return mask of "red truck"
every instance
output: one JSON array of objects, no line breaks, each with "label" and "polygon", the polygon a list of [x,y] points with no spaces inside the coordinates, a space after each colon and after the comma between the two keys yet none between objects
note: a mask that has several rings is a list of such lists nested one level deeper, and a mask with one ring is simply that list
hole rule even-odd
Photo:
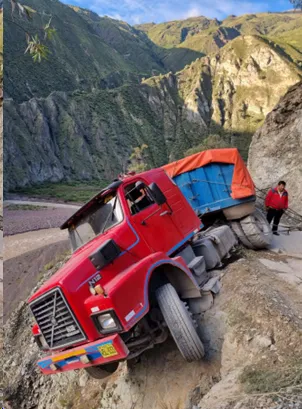
[{"label": "red truck", "polygon": [[35,339],[40,348],[50,354],[37,363],[44,374],[52,374],[83,368],[93,377],[102,379],[115,371],[121,361],[135,358],[143,352],[166,340],[170,332],[180,352],[187,361],[200,360],[204,355],[204,348],[196,327],[196,320],[213,303],[213,294],[219,291],[219,281],[215,269],[221,265],[221,260],[229,255],[237,240],[230,227],[225,225],[205,230],[201,220],[177,185],[164,169],[160,168],[116,180],[94,197],[65,222],[60,228],[68,230],[73,252],[67,263],[44,284],[28,301],[36,322],[32,330]]}]

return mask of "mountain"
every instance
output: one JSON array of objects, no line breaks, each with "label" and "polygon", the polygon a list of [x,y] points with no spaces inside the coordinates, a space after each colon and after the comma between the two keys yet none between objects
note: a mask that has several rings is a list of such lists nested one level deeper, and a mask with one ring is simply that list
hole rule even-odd
[{"label": "mountain", "polygon": [[[52,53],[48,61],[34,65],[29,55],[23,56],[25,42],[24,33],[8,21],[4,31],[7,53],[4,76],[7,83],[4,107],[6,117],[5,128],[4,164],[6,168],[5,191],[41,183],[78,180],[107,182],[123,170],[134,147],[148,144],[148,165],[153,167],[181,157],[190,149],[197,146],[211,134],[218,134],[231,146],[237,146],[246,159],[251,137],[281,96],[301,78],[299,50],[292,47],[295,37],[285,41],[286,30],[282,28],[284,15],[277,15],[278,23],[270,23],[268,31],[275,27],[274,35],[283,35],[283,40],[278,37],[278,43],[262,33],[249,35],[247,27],[253,19],[264,21],[276,15],[244,16],[239,21],[233,16],[222,22],[202,17],[158,25],[152,24],[132,27],[126,23],[97,15],[87,10],[64,5],[56,0],[27,0],[26,4],[40,11],[33,21],[26,23],[32,34],[41,27],[42,19],[53,17],[53,25],[57,30],[55,41],[48,44]],[[289,31],[300,30],[295,25],[301,14],[285,14],[290,20]],[[207,44],[215,44],[213,51],[202,49],[205,37]],[[287,51],[279,45],[283,41],[297,53]],[[199,49],[193,47],[199,40],[201,45]],[[155,28],[161,33],[153,38]]]},{"label": "mountain", "polygon": [[[8,17],[5,21],[4,41],[5,47],[5,61],[4,74],[8,80],[5,89],[6,97],[11,98],[20,103],[33,97],[46,97],[54,90],[67,92],[79,89],[90,91],[100,88],[113,88],[130,81],[137,82],[142,76],[146,77],[169,71],[173,67],[163,61],[172,51],[163,50],[150,41],[146,34],[124,23],[105,17],[101,18],[95,13],[81,9],[64,5],[57,0],[27,0],[23,3],[37,11],[29,22],[15,14],[12,19]],[[33,64],[31,57],[23,54],[27,46],[24,30],[33,36],[37,33],[41,34],[41,28],[47,24],[51,17],[52,25],[57,31],[53,41],[46,42],[50,52],[49,59],[39,64]],[[181,50],[176,53],[187,55],[181,67],[202,55],[192,50]],[[4,0],[4,6],[9,16],[11,12],[9,0]]]},{"label": "mountain", "polygon": [[293,53],[301,63],[302,41],[302,13],[296,12],[290,13],[270,13],[248,14],[241,16],[230,16],[221,22],[216,19],[209,19],[205,17],[196,17],[181,21],[175,21],[158,24],[144,24],[135,26],[145,32],[154,43],[163,47],[168,48],[172,47],[192,49],[207,54],[217,51],[234,38],[241,35],[248,35],[267,36],[275,42],[280,43],[280,46],[284,48],[286,52]]},{"label": "mountain", "polygon": [[253,137],[249,152],[248,167],[257,186],[261,189],[268,189],[282,180],[286,181],[289,194],[289,204],[292,209],[301,214],[302,212],[302,168],[301,164],[302,146],[302,81],[289,89],[285,96],[281,98],[278,103],[267,117],[262,127],[257,131]]}]

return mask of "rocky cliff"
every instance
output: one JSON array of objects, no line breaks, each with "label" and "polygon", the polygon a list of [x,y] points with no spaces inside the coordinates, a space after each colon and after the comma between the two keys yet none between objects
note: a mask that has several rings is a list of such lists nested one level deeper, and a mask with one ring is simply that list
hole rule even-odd
[{"label": "rocky cliff", "polygon": [[[29,55],[22,55],[26,46],[24,33],[11,21],[6,22],[5,39],[7,54],[4,74],[6,83],[4,136],[5,191],[41,183],[78,180],[83,181],[95,180],[106,183],[123,170],[134,147],[148,144],[148,165],[154,167],[183,156],[188,150],[198,145],[211,134],[219,134],[228,145],[238,147],[246,160],[251,136],[287,89],[301,78],[302,51],[296,43],[299,36],[300,15],[257,15],[229,18],[222,22],[201,17],[167,24],[132,27],[126,23],[99,16],[87,10],[67,6],[56,0],[26,0],[26,4],[37,10],[32,21],[24,23],[17,16],[16,20],[34,35],[52,14],[52,23],[57,32],[53,42],[46,43],[51,51],[49,60],[35,65]],[[210,47],[202,48],[205,43]]]},{"label": "rocky cliff", "polygon": [[72,93],[53,92],[46,98],[34,98],[20,104],[11,99],[6,99],[4,106],[6,120],[4,125],[5,139],[5,190],[46,181],[56,182],[66,179],[108,181],[123,169],[133,148],[144,143],[149,146],[149,166],[158,166],[180,157],[189,149],[198,144],[211,133],[221,133],[230,145],[239,147],[245,159],[252,134],[288,87],[299,80],[299,70],[260,37],[246,36],[236,38],[215,55],[198,59],[176,74],[170,73],[144,80],[140,85],[131,84],[109,90],[96,89],[92,92],[78,91]]},{"label": "rocky cliff", "polygon": [[290,199],[290,206],[295,210],[301,214],[302,212],[302,167],[301,163],[302,151],[302,81],[289,89],[285,96],[281,98],[279,102],[267,117],[262,127],[257,131],[253,137],[249,152],[248,166],[256,185],[260,188],[267,189],[281,180],[286,180]]}]

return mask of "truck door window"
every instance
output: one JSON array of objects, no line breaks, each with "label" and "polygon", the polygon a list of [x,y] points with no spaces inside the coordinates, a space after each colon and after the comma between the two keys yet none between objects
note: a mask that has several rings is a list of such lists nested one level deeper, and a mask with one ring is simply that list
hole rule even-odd
[{"label": "truck door window", "polygon": [[146,185],[141,183],[141,187],[138,189],[135,185],[135,183],[130,185],[125,188],[125,194],[130,211],[132,215],[139,213],[141,211],[151,205],[155,203],[151,196],[149,191]]}]

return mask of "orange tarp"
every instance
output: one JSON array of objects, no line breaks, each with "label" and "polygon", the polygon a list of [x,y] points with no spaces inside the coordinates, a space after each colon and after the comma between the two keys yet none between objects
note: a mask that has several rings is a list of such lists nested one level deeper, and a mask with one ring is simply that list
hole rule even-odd
[{"label": "orange tarp", "polygon": [[255,189],[253,181],[237,149],[235,148],[231,148],[227,149],[216,149],[200,152],[166,165],[162,167],[171,178],[181,174],[204,166],[210,163],[223,163],[234,164],[234,170],[231,187],[231,197],[234,199],[238,199],[255,195]]}]

